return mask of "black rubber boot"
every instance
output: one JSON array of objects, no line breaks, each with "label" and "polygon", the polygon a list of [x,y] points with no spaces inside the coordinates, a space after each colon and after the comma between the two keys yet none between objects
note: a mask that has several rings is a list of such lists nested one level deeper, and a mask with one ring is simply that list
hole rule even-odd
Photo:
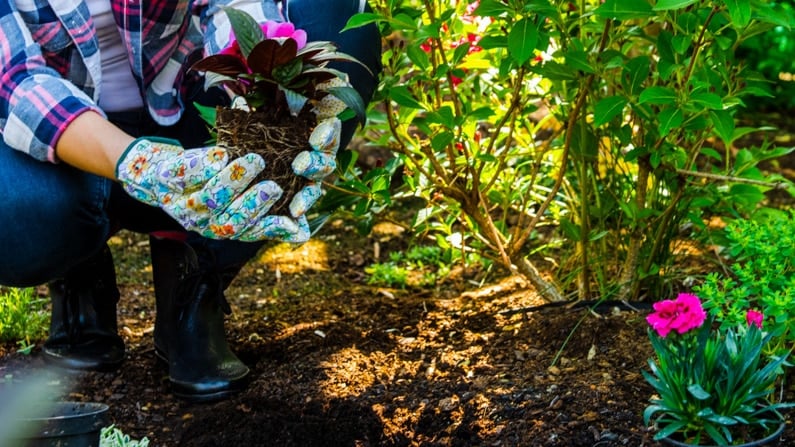
[{"label": "black rubber boot", "polygon": [[156,354],[168,363],[170,381],[175,396],[194,401],[205,401],[222,399],[245,388],[249,368],[240,361],[230,349],[225,337],[224,326],[224,314],[232,312],[222,292],[239,269],[233,269],[225,275],[210,266],[201,265],[195,252],[190,246],[180,241],[152,236],[150,242],[156,301],[156,316],[154,336]]},{"label": "black rubber boot", "polygon": [[106,245],[100,252],[71,270],[64,278],[53,281],[48,284],[52,302],[52,310],[49,336],[43,345],[42,351],[45,360],[60,367],[68,369],[106,371],[115,369],[123,362],[125,355],[124,342],[118,334],[116,308],[119,297],[113,260],[109,249]]}]

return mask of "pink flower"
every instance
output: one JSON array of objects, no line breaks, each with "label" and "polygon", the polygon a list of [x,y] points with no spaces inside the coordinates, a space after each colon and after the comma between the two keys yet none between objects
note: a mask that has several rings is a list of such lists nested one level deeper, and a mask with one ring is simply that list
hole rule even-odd
[{"label": "pink flower", "polygon": [[762,329],[763,325],[764,316],[761,312],[754,310],[748,310],[746,314],[746,321],[749,327],[754,324],[757,328]]},{"label": "pink flower", "polygon": [[[282,39],[291,38],[296,41],[299,50],[306,46],[307,40],[307,35],[305,31],[300,29],[296,29],[292,23],[288,22],[283,22],[267,21],[260,26],[266,39]],[[219,54],[224,54],[233,56],[245,61],[238,42],[234,37],[234,32],[230,30],[230,42],[229,46],[220,51]]]},{"label": "pink flower", "polygon": [[701,326],[706,318],[706,314],[698,297],[692,294],[680,293],[675,300],[665,300],[657,302],[653,305],[655,312],[647,316],[647,321],[653,329],[657,332],[659,336],[665,338],[671,330],[675,330],[678,334],[683,334],[692,329]]},{"label": "pink flower", "polygon": [[262,28],[266,38],[270,39],[277,38],[291,38],[297,42],[299,51],[305,46],[307,41],[307,35],[305,31],[300,29],[296,29],[292,23],[288,22],[284,22],[266,21],[262,26]]}]

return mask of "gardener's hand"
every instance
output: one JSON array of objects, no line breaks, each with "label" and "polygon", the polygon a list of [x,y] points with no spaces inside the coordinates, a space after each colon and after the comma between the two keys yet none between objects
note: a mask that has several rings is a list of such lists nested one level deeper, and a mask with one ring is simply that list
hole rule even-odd
[{"label": "gardener's hand", "polygon": [[302,216],[295,218],[279,215],[266,215],[275,201],[281,197],[283,191],[272,181],[266,180],[257,184],[233,200],[227,209],[211,217],[207,230],[203,234],[207,237],[215,237],[219,235],[243,241],[256,241],[264,239],[275,239],[292,243],[302,243],[307,241],[311,235],[306,217]]},{"label": "gardener's hand", "polygon": [[[312,150],[299,153],[293,162],[292,167],[295,174],[305,177],[313,181],[297,193],[291,202],[289,207],[291,215],[295,217],[303,216],[307,211],[322,195],[321,182],[336,169],[336,154],[339,148],[341,136],[341,122],[336,116],[347,107],[344,102],[329,93],[313,108],[319,122],[308,140]],[[341,86],[350,86],[347,82],[337,77],[318,86],[319,89],[325,89]]]},{"label": "gardener's hand", "polygon": [[[265,239],[273,239],[293,243],[302,243],[308,241],[310,236],[310,231],[306,216],[301,216],[296,218],[280,215],[266,215],[262,212],[257,212],[258,217],[252,219],[246,216],[245,210],[256,209],[246,206],[238,207],[238,211],[223,213],[216,223],[212,224],[210,231],[217,234],[234,234],[233,238],[242,241],[257,241]],[[266,211],[271,207],[272,203],[265,207]],[[247,201],[244,197],[240,201]],[[234,204],[229,208],[235,208]]]},{"label": "gardener's hand", "polygon": [[[223,148],[213,147],[185,150],[177,141],[157,138],[140,138],[132,142],[116,165],[116,176],[128,194],[141,202],[161,208],[186,229],[214,239],[241,239],[251,240],[248,235],[267,237],[266,231],[262,230],[262,221],[272,205],[282,195],[282,190],[274,182],[268,181],[261,182],[247,189],[248,185],[266,164],[258,154],[248,154],[229,163],[227,152]],[[282,225],[279,235],[293,229],[299,237],[300,228]],[[228,225],[229,216],[234,216],[242,222],[235,226]]]}]

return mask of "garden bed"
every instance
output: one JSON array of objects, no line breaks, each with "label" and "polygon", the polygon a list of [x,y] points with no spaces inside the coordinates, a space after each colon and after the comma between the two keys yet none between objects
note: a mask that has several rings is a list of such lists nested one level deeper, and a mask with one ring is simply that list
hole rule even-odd
[{"label": "garden bed", "polygon": [[[118,318],[129,350],[125,365],[117,372],[61,375],[69,399],[109,403],[112,422],[134,438],[148,437],[153,446],[420,446],[657,446],[640,417],[652,390],[640,374],[652,352],[646,335],[645,310],[606,306],[593,313],[585,308],[547,307],[519,279],[487,277],[486,288],[473,285],[485,273],[477,269],[454,269],[450,276],[429,287],[386,288],[368,284],[364,268],[374,263],[376,250],[382,263],[391,251],[405,250],[410,239],[395,227],[381,224],[370,237],[359,237],[343,220],[330,223],[316,239],[294,250],[284,244],[267,247],[242,272],[227,293],[235,313],[226,321],[230,342],[243,361],[251,367],[251,382],[246,391],[227,401],[205,404],[188,404],[169,395],[166,366],[157,360],[152,346],[154,302],[146,238],[125,232],[112,240],[122,294]],[[37,348],[30,356],[16,353],[10,344],[0,348],[0,372],[6,377],[24,378],[32,369],[43,365]],[[788,426],[780,445],[795,442],[795,431]]]},{"label": "garden bed", "polygon": [[[640,374],[652,354],[645,319],[650,302],[662,297],[643,297],[645,302],[597,309],[545,305],[531,288],[516,278],[495,276],[477,266],[457,267],[429,284],[387,287],[368,283],[370,276],[365,270],[376,262],[385,263],[393,253],[406,253],[417,242],[395,225],[379,224],[370,236],[359,236],[348,221],[337,220],[327,224],[311,242],[296,248],[275,243],[263,248],[259,257],[247,265],[226,293],[234,311],[225,324],[231,346],[251,369],[251,383],[245,391],[229,400],[206,404],[189,404],[170,395],[166,366],[156,358],[153,347],[154,299],[147,237],[124,231],[111,240],[122,297],[119,306],[119,324],[129,352],[124,366],[114,373],[58,374],[58,379],[48,383],[51,391],[71,400],[109,403],[111,422],[135,439],[147,437],[153,446],[483,446],[660,446],[641,419],[652,390]],[[6,384],[30,377],[33,370],[44,367],[38,346],[28,355],[16,352],[17,345],[0,343],[0,375]],[[703,274],[716,254],[689,244],[677,259],[677,276],[682,279]],[[786,178],[795,178],[795,156],[789,156],[772,166]],[[791,412],[786,414],[789,423],[778,446],[795,443]],[[782,208],[792,207],[792,197],[775,193],[770,200]],[[409,272],[408,283],[417,283],[421,272]],[[786,399],[795,400],[795,387],[788,387]],[[540,268],[553,268],[545,260],[538,260]],[[37,292],[46,298],[46,287]]]}]

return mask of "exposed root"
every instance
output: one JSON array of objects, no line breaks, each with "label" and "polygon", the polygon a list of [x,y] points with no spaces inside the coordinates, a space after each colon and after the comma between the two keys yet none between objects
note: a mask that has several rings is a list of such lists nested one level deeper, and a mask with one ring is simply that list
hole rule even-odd
[{"label": "exposed root", "polygon": [[262,156],[266,163],[265,169],[256,177],[255,182],[271,180],[277,183],[284,191],[282,198],[275,203],[271,209],[270,214],[277,215],[285,215],[289,213],[287,208],[294,194],[307,184],[308,180],[293,173],[291,164],[298,153],[309,149],[308,142],[309,136],[316,124],[315,116],[307,108],[296,117],[276,111],[265,110],[248,112],[242,110],[219,107],[217,110],[216,121],[217,145],[228,149],[231,159],[250,153],[256,153]]}]

